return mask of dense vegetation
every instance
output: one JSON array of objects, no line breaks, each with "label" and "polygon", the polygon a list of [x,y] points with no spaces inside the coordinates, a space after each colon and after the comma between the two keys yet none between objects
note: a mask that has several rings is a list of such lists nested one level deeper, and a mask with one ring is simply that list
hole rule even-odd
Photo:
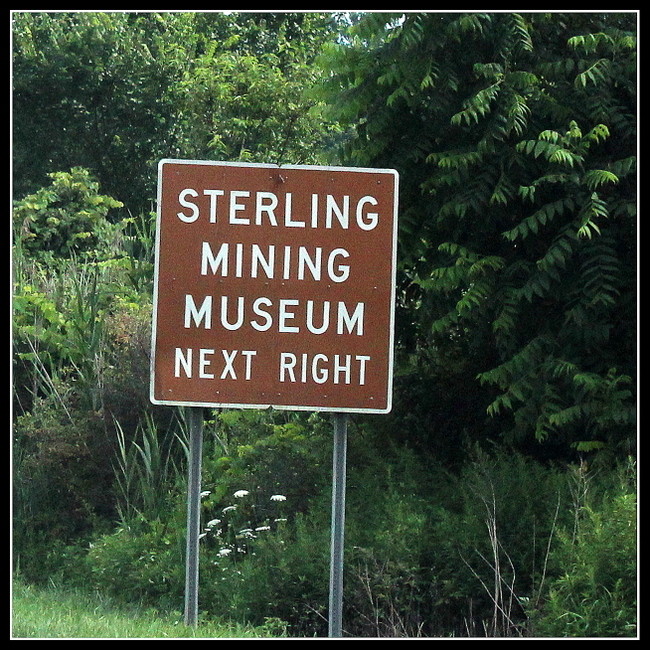
[{"label": "dense vegetation", "polygon": [[[400,174],[399,280],[394,410],[387,416],[353,416],[349,441],[344,630],[351,636],[636,636],[636,15],[632,13],[431,13],[340,15],[305,13],[15,13],[13,17],[13,570],[28,582],[58,581],[95,590],[119,601],[177,611],[183,600],[187,430],[184,411],[150,404],[148,393],[156,165],[161,157],[396,168]],[[203,617],[227,618],[254,625],[283,620],[291,636],[325,636],[327,627],[331,453],[331,422],[322,414],[207,410],[203,473],[200,605]]]}]

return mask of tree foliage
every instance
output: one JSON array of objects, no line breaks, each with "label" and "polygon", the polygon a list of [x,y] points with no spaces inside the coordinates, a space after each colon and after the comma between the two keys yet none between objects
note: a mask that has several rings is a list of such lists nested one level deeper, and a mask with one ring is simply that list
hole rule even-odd
[{"label": "tree foliage", "polygon": [[99,187],[86,170],[74,167],[70,172],[56,172],[49,174],[52,180],[51,184],[17,202],[13,214],[15,241],[30,258],[45,259],[78,257],[100,259],[112,252],[111,242],[118,237],[118,230],[106,219],[110,211],[122,207],[122,203],[99,193]]},{"label": "tree foliage", "polygon": [[324,138],[328,137],[328,128],[321,119],[316,103],[306,97],[305,90],[311,86],[315,78],[314,68],[310,64],[313,54],[328,33],[324,28],[328,23],[328,18],[314,14],[302,16],[253,14],[233,25],[225,40],[207,39],[179,85],[181,120],[185,125],[186,145],[195,157],[245,161],[303,164],[319,162]]},{"label": "tree foliage", "polygon": [[93,171],[109,194],[127,203],[141,202],[146,188],[140,168],[167,148],[173,111],[168,89],[180,72],[161,56],[162,40],[154,15],[140,17],[127,14],[108,14],[91,12],[63,13],[25,13],[13,15],[13,132],[15,192],[19,198],[44,184],[46,174],[80,166]]},{"label": "tree foliage", "polygon": [[401,175],[400,254],[404,306],[412,327],[401,332],[403,345],[438,355],[459,345],[476,360],[477,376],[466,379],[494,392],[487,412],[502,419],[515,438],[556,439],[580,448],[626,445],[634,438],[636,224],[636,27],[634,14],[493,14],[413,13],[401,18],[393,14],[368,14],[355,29],[351,43],[332,47],[328,55],[336,72],[323,85],[335,103],[336,115],[355,127],[355,136],[347,142],[346,159],[362,165],[395,166]]},{"label": "tree foliage", "polygon": [[303,94],[317,72],[309,65],[324,39],[332,38],[331,16],[323,14],[270,14],[211,12],[150,13],[112,12],[16,12],[13,17],[13,130],[15,194],[20,198],[39,189],[47,180],[47,174],[79,166],[91,170],[107,193],[123,202],[133,216],[150,210],[155,196],[156,164],[162,158],[249,160],[281,162],[314,162],[322,142],[331,136],[318,111],[318,101]]}]

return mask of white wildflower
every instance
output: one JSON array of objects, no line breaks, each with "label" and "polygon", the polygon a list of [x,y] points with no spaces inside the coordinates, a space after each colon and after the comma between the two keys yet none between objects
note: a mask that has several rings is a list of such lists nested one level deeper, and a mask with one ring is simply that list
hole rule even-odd
[{"label": "white wildflower", "polygon": [[236,506],[234,505],[230,506],[228,506],[223,509],[222,512],[222,513],[226,514],[225,513],[236,510]]},{"label": "white wildflower", "polygon": [[220,519],[214,519],[206,523],[207,528],[212,528],[222,522],[221,521]]},{"label": "white wildflower", "polygon": [[270,530],[270,526],[262,526],[255,528],[255,532],[264,531]]},{"label": "white wildflower", "polygon": [[234,493],[234,497],[237,498],[241,498],[247,496],[249,493],[249,491],[245,490],[239,490]]},{"label": "white wildflower", "polygon": [[284,501],[286,500],[286,496],[278,494],[274,494],[276,495],[272,495],[270,498],[271,501]]},{"label": "white wildflower", "polygon": [[218,555],[224,557],[230,555],[230,554],[232,551],[232,549],[228,548],[223,548],[219,550]]},{"label": "white wildflower", "polygon": [[205,498],[211,494],[211,492],[209,491],[202,491],[200,494],[201,499],[202,498]]}]

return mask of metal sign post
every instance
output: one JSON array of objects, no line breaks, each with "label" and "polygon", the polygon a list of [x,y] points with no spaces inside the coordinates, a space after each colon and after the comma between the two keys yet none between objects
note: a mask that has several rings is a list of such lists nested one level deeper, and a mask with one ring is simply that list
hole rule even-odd
[{"label": "metal sign post", "polygon": [[331,530],[330,583],[329,606],[329,637],[342,637],[343,566],[345,509],[347,435],[347,414],[333,414],[334,431],[332,509]]},{"label": "metal sign post", "polygon": [[202,445],[203,431],[203,408],[188,408],[187,412],[189,424],[189,458],[188,481],[186,560],[185,606],[184,621],[186,625],[196,627],[198,616],[199,543],[201,476]]}]

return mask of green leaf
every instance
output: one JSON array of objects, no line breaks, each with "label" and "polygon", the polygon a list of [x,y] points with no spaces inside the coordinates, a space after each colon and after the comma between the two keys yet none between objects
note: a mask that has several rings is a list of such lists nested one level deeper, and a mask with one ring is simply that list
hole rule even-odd
[{"label": "green leaf", "polygon": [[590,170],[584,174],[582,181],[591,190],[598,188],[598,187],[607,183],[617,183],[619,179],[614,173],[606,170],[595,170]]}]

